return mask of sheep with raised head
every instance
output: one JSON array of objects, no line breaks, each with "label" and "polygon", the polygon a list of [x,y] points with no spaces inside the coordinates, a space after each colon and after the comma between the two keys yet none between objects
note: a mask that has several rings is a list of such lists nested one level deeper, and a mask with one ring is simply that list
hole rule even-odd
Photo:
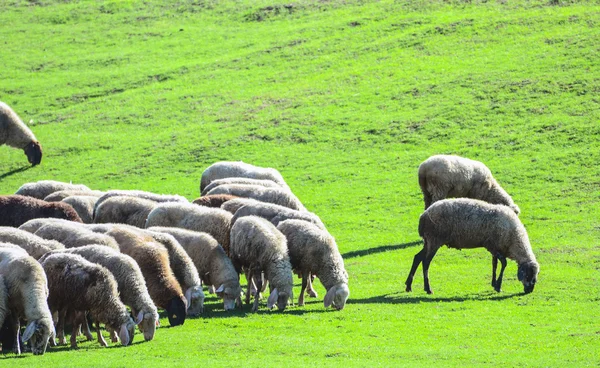
[{"label": "sheep with raised head", "polygon": [[40,181],[23,184],[16,192],[15,194],[20,195],[31,197],[39,199],[43,199],[52,193],[63,190],[68,190],[91,191],[90,188],[82,184],[74,184],[63,182],[51,180],[42,180]]},{"label": "sheep with raised head", "polygon": [[231,220],[232,226],[239,218],[252,215],[265,218],[276,226],[282,221],[292,219],[303,220],[312,223],[321,229],[326,230],[325,226],[317,215],[311,212],[294,210],[287,207],[265,202],[257,202],[248,204],[238,209]]},{"label": "sheep with raised head", "polygon": [[97,205],[94,214],[94,223],[115,223],[126,224],[141,228],[145,228],[145,223],[149,213],[159,204],[155,201],[131,196],[114,196],[107,198]]},{"label": "sheep with raised head", "polygon": [[465,198],[440,200],[433,204],[420,216],[419,227],[419,234],[424,240],[423,249],[415,255],[409,275],[406,281],[406,291],[411,291],[412,281],[419,264],[423,263],[424,288],[427,293],[432,294],[429,282],[428,270],[432,259],[442,245],[457,249],[466,249],[482,247],[486,248],[490,253],[501,261],[502,266],[498,280],[492,279],[492,285],[497,291],[501,290],[502,280],[507,258],[515,260],[518,265],[518,278],[523,284],[525,293],[532,292],[536,283],[539,270],[539,265],[532,250],[526,230],[516,214],[508,206],[491,204],[483,201]]},{"label": "sheep with raised head", "polygon": [[[50,220],[33,232],[33,234],[42,238],[51,240],[55,240],[61,243],[67,248],[71,248],[95,244],[109,247],[119,251],[119,246],[116,241],[112,237],[102,234],[96,233],[91,230],[86,228],[83,224],[78,224],[65,221]],[[21,229],[27,231],[31,229],[30,223],[26,223]]]},{"label": "sheep with raised head", "polygon": [[258,185],[266,187],[282,187],[287,189],[289,186],[279,184],[274,181],[266,179],[255,179],[240,177],[229,177],[227,178],[214,180],[202,190],[201,196],[206,195],[209,191],[218,186],[226,184],[233,184],[254,185]]},{"label": "sheep with raised head", "polygon": [[39,142],[36,138],[31,129],[27,127],[16,113],[5,103],[0,101],[0,146],[5,144],[11,147],[24,150],[29,162],[34,166],[40,164],[42,157],[42,148]]},{"label": "sheep with raised head", "polygon": [[54,202],[61,201],[69,197],[74,196],[90,196],[98,198],[105,194],[105,192],[94,190],[60,190],[49,194],[42,199],[49,202]]},{"label": "sheep with raised head", "polygon": [[0,274],[3,278],[8,295],[8,307],[13,328],[13,334],[15,338],[14,349],[16,353],[20,355],[20,346],[19,339],[21,318],[28,322],[22,337],[23,342],[31,341],[31,348],[34,355],[44,354],[49,340],[55,333],[51,312],[47,304],[48,292],[48,285],[46,276],[40,264],[23,250],[0,247]]},{"label": "sheep with raised head", "polygon": [[26,231],[17,228],[9,227],[0,227],[0,242],[14,244],[22,248],[31,256],[36,259],[38,259],[46,253],[50,251],[65,248],[63,244],[57,241],[44,239]]},{"label": "sheep with raised head", "polygon": [[241,290],[238,273],[233,266],[231,260],[227,255],[224,250],[212,236],[207,233],[172,227],[152,227],[148,229],[157,232],[162,232],[172,235],[177,240],[193,261],[204,283],[215,288],[215,292],[219,297],[223,298],[225,311],[234,309],[236,302],[241,305]]},{"label": "sheep with raised head", "polygon": [[[275,226],[266,220],[256,216],[247,216],[239,219],[232,227],[231,234],[230,256],[233,264],[238,274],[243,270],[247,271],[248,288],[245,302],[249,303],[251,283],[256,280],[256,290],[262,290],[261,272],[264,272],[265,280],[270,283],[271,291],[266,304],[270,310],[275,304],[281,312],[285,309],[289,299],[293,297],[293,286],[292,271],[288,253],[286,238]],[[259,294],[257,291],[252,311],[257,312],[259,301]]]},{"label": "sheep with raised head", "polygon": [[242,207],[249,204],[264,203],[266,203],[254,199],[248,198],[237,198],[226,202],[221,205],[221,209],[225,210],[231,213],[231,214],[235,214],[236,211]]},{"label": "sheep with raised head", "polygon": [[203,171],[201,178],[200,190],[201,194],[205,188],[214,181],[220,179],[235,177],[255,179],[268,180],[274,181],[281,186],[287,188],[288,186],[280,173],[276,169],[270,168],[265,168],[245,163],[240,161],[236,162],[230,161],[222,161],[213,164]]},{"label": "sheep with raised head", "polygon": [[207,195],[226,194],[232,195],[240,197],[256,199],[256,200],[280,205],[296,210],[304,211],[306,209],[301,202],[289,189],[279,188],[271,188],[254,185],[230,184],[224,184],[211,190]]},{"label": "sheep with raised head", "polygon": [[89,224],[93,222],[93,210],[98,199],[99,198],[95,196],[91,196],[76,195],[70,196],[62,200],[61,202],[65,203],[73,207],[73,208],[77,213],[85,224]]},{"label": "sheep with raised head", "polygon": [[60,202],[47,202],[35,198],[18,195],[8,195],[4,196],[0,196],[0,226],[5,226],[18,227],[31,219],[42,218],[59,218],[81,223],[82,221],[76,211],[68,204]]},{"label": "sheep with raised head", "polygon": [[[104,323],[107,328],[117,331],[122,345],[127,346],[133,341],[135,330],[135,323],[130,316],[125,306],[119,298],[117,283],[111,272],[104,267],[88,261],[79,255],[62,252],[58,253],[51,253],[42,257],[41,262],[48,279],[49,294],[48,305],[53,312],[61,313],[66,310],[65,315],[71,315],[76,316],[87,311],[95,323],[99,343],[106,348],[107,344],[101,334],[99,324]],[[73,328],[71,336],[71,348],[77,348],[76,332],[82,323],[86,323],[85,318],[79,319],[75,317],[73,321]]]},{"label": "sheep with raised head", "polygon": [[157,309],[152,300],[149,294],[144,277],[140,268],[136,261],[129,256],[107,247],[96,245],[89,245],[81,247],[63,250],[63,252],[79,255],[91,262],[102,266],[109,270],[116,279],[120,298],[125,305],[129,306],[133,315],[136,316],[136,322],[143,333],[146,341],[152,340],[159,320]]},{"label": "sheep with raised head", "polygon": [[235,199],[240,197],[224,194],[220,194],[218,195],[206,195],[196,199],[191,203],[198,205],[208,207],[219,208],[225,203],[231,200]]},{"label": "sheep with raised head", "polygon": [[488,167],[481,162],[453,155],[434,155],[426,160],[419,166],[418,173],[419,183],[424,197],[425,209],[437,201],[453,197],[463,197],[477,199],[494,204],[508,205],[518,216],[520,210],[511,197],[496,181]]},{"label": "sheep with raised head", "polygon": [[177,227],[202,232],[206,232],[213,236],[224,248],[228,253],[232,214],[221,209],[198,206],[190,203],[161,203],[151,211],[147,218],[146,227],[160,226],[167,227]]}]

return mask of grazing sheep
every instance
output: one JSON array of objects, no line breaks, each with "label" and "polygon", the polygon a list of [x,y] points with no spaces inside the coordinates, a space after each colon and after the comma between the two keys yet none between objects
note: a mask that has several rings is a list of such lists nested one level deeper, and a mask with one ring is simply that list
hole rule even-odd
[{"label": "grazing sheep", "polygon": [[74,196],[92,196],[98,198],[105,194],[105,192],[94,190],[60,190],[55,192],[51,193],[43,199],[48,202],[56,202],[61,201],[69,197]]},{"label": "grazing sheep", "polygon": [[4,323],[5,319],[9,313],[8,302],[8,292],[4,281],[4,277],[0,275],[0,327],[4,325]]},{"label": "grazing sheep", "polygon": [[327,291],[324,301],[325,308],[332,306],[338,310],[343,309],[349,296],[348,275],[344,267],[343,260],[333,237],[326,231],[311,223],[302,220],[290,219],[279,223],[277,229],[286,236],[290,260],[293,270],[302,276],[302,288],[298,302],[300,306],[304,305],[304,292],[310,280],[310,274],[318,276]]},{"label": "grazing sheep", "polygon": [[235,199],[240,197],[229,195],[224,194],[222,195],[209,195],[211,196],[206,195],[199,198],[195,199],[192,203],[197,205],[216,208],[221,207],[225,203],[230,200]]},{"label": "grazing sheep", "polygon": [[0,226],[5,226],[18,227],[31,219],[40,218],[55,218],[64,219],[81,223],[82,221],[75,210],[66,203],[56,202],[47,202],[34,198],[18,195],[8,195],[6,196],[0,196]]},{"label": "grazing sheep", "polygon": [[281,185],[271,180],[254,179],[239,177],[229,177],[227,178],[214,180],[202,190],[201,196],[206,195],[209,191],[218,186],[226,184],[233,184],[254,185],[258,185],[266,187],[282,187],[288,189],[288,185]]},{"label": "grazing sheep", "polygon": [[232,226],[239,218],[252,215],[264,218],[272,223],[276,226],[282,221],[292,219],[303,220],[314,224],[323,230],[326,230],[324,225],[320,219],[316,214],[305,211],[299,211],[275,204],[263,202],[259,202],[248,204],[238,209],[231,220]]},{"label": "grazing sheep", "polygon": [[225,202],[221,207],[221,209],[225,210],[231,213],[231,214],[235,214],[236,211],[242,207],[249,204],[264,203],[266,203],[254,199],[248,198],[238,198]]},{"label": "grazing sheep", "polygon": [[[239,219],[233,226],[231,230],[231,247],[230,251],[232,262],[238,273],[243,269],[247,270],[248,291],[246,297],[246,302],[249,303],[250,290],[253,279],[257,280],[256,290],[262,290],[261,272],[264,272],[265,278],[270,284],[272,290],[266,304],[270,310],[276,303],[279,310],[283,311],[286,307],[289,299],[293,297],[293,289],[292,271],[285,236],[266,220],[255,216],[247,216]],[[260,298],[257,291],[252,311],[257,311]]]},{"label": "grazing sheep", "polygon": [[228,194],[246,198],[251,198],[256,200],[280,205],[296,210],[307,210],[300,201],[292,192],[287,189],[279,188],[270,188],[254,185],[228,184],[224,184],[211,190],[207,195]]},{"label": "grazing sheep", "polygon": [[148,292],[143,274],[135,260],[129,256],[107,247],[95,245],[86,246],[64,250],[64,252],[80,255],[87,260],[93,263],[98,264],[108,269],[116,279],[120,298],[124,304],[130,307],[133,315],[136,316],[136,322],[143,333],[146,341],[152,340],[159,320],[157,309],[152,300]]},{"label": "grazing sheep", "polygon": [[232,216],[229,212],[219,209],[199,206],[189,203],[162,203],[157,206],[148,216],[146,224],[147,228],[155,226],[172,227],[177,227],[211,234],[223,247],[227,252],[229,248],[229,240],[231,225],[230,223]]},{"label": "grazing sheep", "polygon": [[[55,240],[61,243],[67,248],[72,248],[95,244],[105,246],[119,251],[119,246],[116,241],[112,237],[102,234],[96,233],[88,229],[83,224],[70,223],[66,221],[60,221],[50,220],[44,225],[38,228],[34,233],[34,235],[44,238],[44,239]],[[25,225],[22,229],[23,230],[29,229],[28,224]]]},{"label": "grazing sheep", "polygon": [[145,228],[145,223],[149,213],[156,207],[158,203],[154,201],[137,197],[127,196],[113,196],[105,199],[100,205],[96,206],[94,217],[94,223],[116,223],[127,224],[141,228]]},{"label": "grazing sheep", "polygon": [[82,184],[74,184],[57,181],[49,180],[43,180],[38,182],[28,183],[24,184],[19,188],[15,194],[20,195],[31,197],[39,199],[43,199],[52,193],[63,190],[70,190],[91,191],[91,189],[86,186]]},{"label": "grazing sheep", "polygon": [[419,233],[424,241],[423,249],[415,255],[409,275],[406,281],[406,291],[411,291],[412,281],[419,263],[423,262],[424,288],[427,293],[432,293],[429,283],[428,270],[432,259],[443,244],[451,248],[462,249],[484,247],[501,261],[502,267],[498,280],[492,279],[492,283],[496,291],[500,291],[507,257],[514,260],[518,263],[518,279],[523,282],[525,294],[533,291],[539,270],[539,266],[533,253],[526,230],[516,214],[508,206],[491,204],[479,200],[463,198],[442,200],[433,204],[420,216],[419,227]]},{"label": "grazing sheep", "polygon": [[0,242],[15,244],[23,249],[33,258],[38,259],[46,253],[53,250],[60,249],[65,249],[64,245],[57,241],[44,239],[26,231],[11,227],[0,227]]},{"label": "grazing sheep", "polygon": [[[75,312],[88,311],[95,323],[99,343],[106,348],[107,344],[100,332],[99,324],[104,323],[106,327],[119,332],[119,337],[122,345],[127,346],[133,341],[135,330],[135,324],[124,305],[120,300],[116,281],[114,276],[104,267],[88,261],[79,255],[67,253],[52,253],[42,258],[42,265],[47,276],[49,291],[48,304],[51,311],[61,313],[66,310],[66,315],[79,315]],[[71,336],[71,348],[77,348],[76,332],[81,324],[88,322],[73,318],[73,328]]]},{"label": "grazing sheep", "polygon": [[14,111],[5,103],[0,101],[0,145],[6,144],[11,147],[24,150],[30,164],[34,166],[40,164],[42,157],[42,148],[32,131],[28,128]]},{"label": "grazing sheep", "polygon": [[111,190],[99,198],[97,202],[95,210],[106,200],[112,197],[118,196],[122,196],[135,197],[144,199],[149,200],[160,203],[169,202],[173,202],[190,203],[185,197],[178,195],[163,195],[150,192],[143,191],[137,190]]},{"label": "grazing sheep", "polygon": [[185,298],[181,287],[174,275],[169,263],[169,257],[168,252],[163,245],[156,242],[151,236],[145,235],[141,235],[137,232],[121,227],[116,226],[110,230],[106,234],[114,238],[118,242],[121,252],[130,256],[137,262],[144,276],[149,293],[155,305],[167,311],[169,321],[171,326],[184,325],[187,307]]},{"label": "grazing sheep", "polygon": [[201,194],[205,188],[215,180],[233,177],[238,177],[255,179],[272,180],[284,188],[288,187],[282,176],[276,169],[259,167],[239,161],[240,162],[222,161],[213,164],[206,169],[202,174],[200,189]]},{"label": "grazing sheep", "polygon": [[521,211],[512,199],[493,177],[490,170],[481,162],[453,155],[435,155],[424,161],[419,167],[418,174],[419,182],[424,198],[426,210],[433,202],[452,197],[464,197],[482,200],[494,204],[499,204],[508,206],[518,215]]},{"label": "grazing sheep", "polygon": [[211,285],[215,287],[217,295],[223,298],[225,310],[233,310],[237,301],[241,306],[241,289],[238,275],[231,261],[224,250],[212,236],[206,233],[171,227],[150,227],[151,231],[167,233],[175,237],[193,261],[202,279],[206,285]]},{"label": "grazing sheep", "polygon": [[54,327],[51,313],[46,302],[48,295],[47,279],[43,269],[37,261],[21,249],[12,249],[0,247],[0,274],[3,278],[8,294],[8,307],[10,311],[11,324],[15,338],[14,349],[16,353],[20,354],[19,336],[21,319],[26,320],[28,324],[21,339],[25,342],[30,340],[33,354],[40,355],[45,353],[47,344],[50,338],[55,335]]},{"label": "grazing sheep", "polygon": [[80,217],[85,224],[90,224],[93,220],[93,210],[98,197],[92,196],[84,196],[76,195],[70,196],[61,201],[73,207]]}]

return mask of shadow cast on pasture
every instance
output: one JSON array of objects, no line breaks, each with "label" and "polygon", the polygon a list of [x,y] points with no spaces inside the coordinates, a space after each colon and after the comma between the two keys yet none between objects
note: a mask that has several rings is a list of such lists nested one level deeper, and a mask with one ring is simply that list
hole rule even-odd
[{"label": "shadow cast on pasture", "polygon": [[346,259],[365,256],[368,255],[390,251],[408,248],[413,246],[422,245],[423,243],[420,239],[419,241],[415,241],[407,243],[402,244],[388,245],[380,246],[372,248],[354,251],[349,252],[342,254],[342,258]]},{"label": "shadow cast on pasture", "polygon": [[518,296],[526,295],[523,293],[501,294],[494,293],[474,294],[463,296],[446,297],[424,296],[415,296],[408,293],[396,293],[392,294],[388,294],[361,299],[352,299],[348,300],[348,304],[413,304],[424,303],[457,302],[472,301],[476,300],[481,301],[500,301]]},{"label": "shadow cast on pasture", "polygon": [[25,167],[18,168],[5,173],[1,175],[0,176],[0,180],[13,175],[30,169],[33,166],[23,166]]}]

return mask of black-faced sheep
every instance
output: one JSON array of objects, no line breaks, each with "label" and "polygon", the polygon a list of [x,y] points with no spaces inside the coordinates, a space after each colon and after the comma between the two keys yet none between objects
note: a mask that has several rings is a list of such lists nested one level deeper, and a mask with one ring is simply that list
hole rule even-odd
[{"label": "black-faced sheep", "polygon": [[429,266],[438,249],[443,245],[453,248],[462,249],[484,247],[502,262],[502,267],[498,280],[492,284],[498,292],[501,288],[503,272],[506,266],[506,257],[515,260],[518,264],[518,278],[523,284],[525,293],[532,292],[536,283],[539,270],[539,266],[533,253],[526,230],[515,213],[508,206],[491,204],[479,200],[463,198],[442,200],[433,204],[421,215],[419,223],[419,233],[424,241],[423,249],[415,255],[409,275],[406,281],[406,290],[410,292],[414,275],[419,264],[423,262],[424,288],[427,293],[432,294],[429,282],[428,272]]},{"label": "black-faced sheep", "polygon": [[42,148],[32,131],[28,128],[14,111],[5,103],[0,101],[0,146],[4,144],[19,149],[23,149],[28,159],[29,163],[34,166],[40,164],[42,157]]},{"label": "black-faced sheep", "polygon": [[24,184],[19,188],[15,194],[20,195],[31,197],[39,199],[43,199],[52,193],[63,190],[73,190],[86,191],[88,192],[92,190],[86,186],[82,184],[73,184],[64,182],[49,180],[43,180],[38,182],[28,183]]},{"label": "black-faced sheep", "polygon": [[344,267],[343,260],[333,237],[327,232],[313,224],[302,220],[286,220],[278,224],[277,229],[286,236],[290,260],[293,269],[302,276],[302,288],[298,302],[299,305],[304,305],[304,292],[308,284],[310,274],[318,276],[327,291],[324,301],[325,308],[332,306],[338,310],[343,309],[349,296],[348,275]]},{"label": "black-faced sheep", "polygon": [[266,187],[273,187],[288,188],[287,185],[281,185],[271,180],[253,179],[249,178],[237,177],[229,177],[227,178],[214,180],[202,190],[201,196],[206,195],[209,191],[218,186],[226,184],[235,184],[254,185],[258,185]]},{"label": "black-faced sheep", "polygon": [[220,195],[206,195],[196,199],[191,203],[198,205],[208,207],[218,208],[228,201],[238,198],[240,198],[236,196],[224,194]]},{"label": "black-faced sheep", "polygon": [[101,204],[97,205],[94,214],[94,223],[114,223],[127,224],[141,228],[145,228],[145,223],[149,213],[159,204],[155,201],[131,196],[113,196],[105,199]]},{"label": "black-faced sheep", "polygon": [[268,180],[274,181],[283,187],[287,188],[287,185],[281,174],[276,169],[270,168],[265,168],[256,166],[242,162],[221,161],[213,164],[204,171],[201,178],[200,190],[201,194],[205,188],[211,183],[216,180],[233,177]]},{"label": "black-faced sheep", "polygon": [[[247,216],[239,219],[233,226],[231,230],[231,241],[230,256],[237,272],[241,273],[242,269],[247,271],[248,290],[245,301],[249,303],[250,287],[253,279],[257,281],[256,290],[262,290],[261,272],[263,272],[272,289],[267,301],[267,305],[270,310],[276,304],[279,310],[283,311],[286,307],[289,299],[293,297],[293,289],[292,271],[285,236],[266,220],[255,216]],[[259,298],[257,292],[252,310],[256,312],[258,308]]]},{"label": "black-faced sheep", "polygon": [[18,227],[31,219],[42,218],[59,218],[81,223],[81,219],[73,208],[65,203],[57,202],[47,202],[34,198],[18,195],[9,195],[5,196],[0,196],[0,226],[5,226]]},{"label": "black-faced sheep", "polygon": [[241,290],[238,274],[229,258],[222,247],[218,243],[210,234],[183,229],[170,227],[152,227],[148,230],[159,232],[163,232],[174,236],[193,261],[201,277],[205,284],[214,286],[216,292],[219,297],[223,298],[225,311],[234,309],[236,302],[241,305]]},{"label": "black-faced sheep", "polygon": [[[106,327],[119,332],[119,337],[122,345],[126,346],[132,341],[135,331],[135,324],[124,305],[119,298],[117,283],[113,275],[106,268],[88,261],[78,255],[61,252],[59,253],[51,253],[42,257],[41,262],[48,279],[49,294],[48,303],[50,310],[59,314],[66,310],[66,315],[77,316],[78,312],[88,311],[96,325],[98,341],[102,346],[107,346],[106,342],[100,332],[99,324],[104,323]],[[77,348],[76,332],[79,328],[79,323],[86,322],[73,318],[73,331],[71,337],[71,347]]]},{"label": "black-faced sheep", "polygon": [[207,195],[226,194],[247,198],[255,199],[259,201],[271,203],[287,207],[296,210],[304,211],[306,209],[300,201],[289,189],[279,188],[271,188],[253,185],[229,184],[224,184],[211,190]]},{"label": "black-faced sheep", "polygon": [[44,239],[26,231],[11,227],[0,227],[0,242],[2,242],[14,244],[22,248],[31,256],[36,259],[38,259],[46,253],[53,250],[64,249],[64,245],[57,241]]},{"label": "black-faced sheep", "polygon": [[8,294],[8,306],[12,323],[15,340],[14,348],[16,353],[20,353],[19,335],[20,329],[20,319],[27,320],[27,326],[22,337],[23,342],[30,340],[33,354],[38,355],[44,354],[49,340],[55,333],[51,312],[46,302],[48,295],[47,278],[40,264],[23,250],[0,247],[0,273],[3,277]]}]

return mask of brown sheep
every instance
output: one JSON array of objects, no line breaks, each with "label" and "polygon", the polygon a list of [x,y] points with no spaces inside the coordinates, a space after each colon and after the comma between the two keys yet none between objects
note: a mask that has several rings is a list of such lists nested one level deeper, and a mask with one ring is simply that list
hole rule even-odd
[{"label": "brown sheep", "polygon": [[18,227],[31,219],[40,218],[55,218],[64,219],[81,223],[83,222],[75,210],[68,204],[60,202],[48,202],[30,197],[18,195],[7,195],[5,196],[0,196],[0,226],[7,226]]}]

